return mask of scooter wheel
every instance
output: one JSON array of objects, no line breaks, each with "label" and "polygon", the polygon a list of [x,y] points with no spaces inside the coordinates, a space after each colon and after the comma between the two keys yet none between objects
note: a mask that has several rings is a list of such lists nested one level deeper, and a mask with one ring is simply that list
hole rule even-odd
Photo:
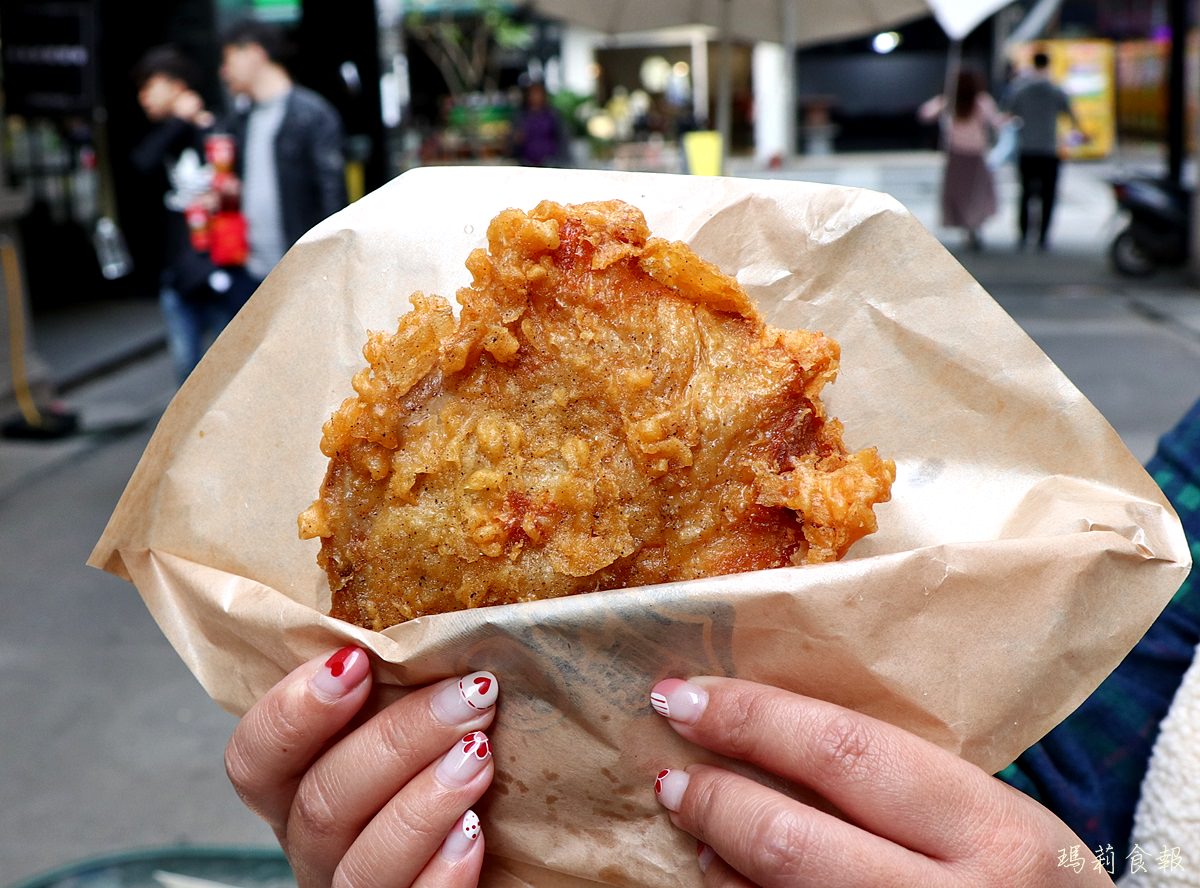
[{"label": "scooter wheel", "polygon": [[1146,277],[1157,271],[1157,262],[1138,243],[1131,230],[1127,228],[1117,235],[1110,247],[1109,256],[1115,270],[1121,274],[1131,277]]}]

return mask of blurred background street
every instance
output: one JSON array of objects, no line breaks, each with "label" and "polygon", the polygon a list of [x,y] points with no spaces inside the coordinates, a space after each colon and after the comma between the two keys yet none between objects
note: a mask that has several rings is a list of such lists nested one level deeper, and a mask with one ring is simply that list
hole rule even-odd
[{"label": "blurred background street", "polygon": [[[1108,248],[1122,225],[1110,180],[1137,171],[1193,182],[1194,99],[1171,99],[1170,23],[1195,24],[1196,2],[992,3],[985,24],[952,42],[920,2],[889,27],[790,45],[792,85],[782,90],[770,78],[780,47],[739,37],[731,48],[737,81],[718,90],[699,69],[718,68],[719,41],[713,29],[610,38],[515,4],[482,4],[509,14],[527,38],[503,44],[491,69],[496,82],[453,85],[438,63],[432,8],[449,6],[457,17],[479,15],[479,4],[415,4],[429,19],[407,18],[403,2],[347,2],[341,19],[314,3],[178,2],[145,10],[146,37],[106,31],[104,65],[76,117],[39,105],[30,70],[15,64],[10,38],[45,25],[26,1],[0,13],[9,122],[0,163],[0,235],[20,243],[28,289],[23,312],[10,295],[0,420],[18,418],[15,352],[24,352],[41,407],[77,416],[79,431],[49,440],[0,439],[0,794],[0,885],[94,854],[171,844],[274,846],[271,832],[244,809],[223,776],[222,750],[235,721],[207,698],[153,623],[132,586],[83,565],[177,384],[157,297],[159,269],[151,243],[159,232],[162,194],[148,192],[130,173],[125,159],[146,123],[138,114],[127,72],[147,45],[172,39],[209,64],[205,90],[217,95],[216,27],[237,14],[255,15],[297,28],[303,79],[330,98],[346,125],[347,187],[351,198],[421,163],[512,163],[486,121],[506,91],[543,77],[572,118],[571,163],[593,167],[685,173],[689,161],[676,139],[711,122],[724,124],[724,174],[821,182],[890,192],[928,227],[1099,409],[1140,461],[1150,458],[1156,441],[1200,395],[1200,293],[1193,264],[1183,262],[1146,277],[1123,277],[1112,268]],[[963,230],[942,228],[939,201],[944,161],[935,129],[916,123],[916,106],[942,88],[948,58],[973,58],[988,71],[996,94],[1004,89],[1007,40],[1033,13],[1055,7],[1027,37],[1107,43],[1105,141],[1064,164],[1049,250],[1016,250],[1019,181],[1012,162],[994,171],[999,211],[981,226],[982,250],[968,249]],[[641,91],[647,102],[675,96],[689,121],[656,127],[650,114],[621,118],[641,98],[615,81],[627,70],[647,77],[646,58],[664,60],[660,88]],[[110,277],[93,224],[112,215],[127,241]],[[75,2],[90,24],[114,24],[114,2]],[[895,35],[897,67],[877,68],[878,36]],[[1122,52],[1145,65],[1130,64],[1123,106],[1114,61]],[[47,157],[78,184],[56,192]],[[93,39],[85,32],[42,36],[56,45]],[[841,77],[856,71],[854,94],[831,95]],[[1187,95],[1200,94],[1200,63],[1188,68]],[[729,88],[733,116],[720,122],[719,92]],[[771,102],[785,102],[782,128],[771,129]],[[29,330],[27,342],[13,334],[14,319]],[[862,95],[874,89],[884,97],[876,108]],[[78,118],[89,124],[86,138],[71,129]]]}]

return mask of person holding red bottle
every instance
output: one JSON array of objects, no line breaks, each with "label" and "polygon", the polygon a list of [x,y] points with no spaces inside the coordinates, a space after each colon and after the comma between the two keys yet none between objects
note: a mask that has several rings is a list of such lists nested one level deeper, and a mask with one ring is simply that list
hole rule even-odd
[{"label": "person holding red bottle", "polygon": [[245,253],[229,247],[229,233],[217,236],[215,254],[213,220],[229,209],[230,194],[236,200],[236,181],[215,182],[206,142],[214,137],[215,116],[207,108],[197,88],[198,76],[190,60],[174,46],[160,46],[149,51],[133,70],[139,101],[148,119],[156,124],[131,155],[133,164],[144,176],[166,175],[169,185],[164,197],[166,216],[160,298],[169,349],[178,381],[182,384],[201,358],[208,343],[220,333],[253,292],[254,283],[245,271]]}]

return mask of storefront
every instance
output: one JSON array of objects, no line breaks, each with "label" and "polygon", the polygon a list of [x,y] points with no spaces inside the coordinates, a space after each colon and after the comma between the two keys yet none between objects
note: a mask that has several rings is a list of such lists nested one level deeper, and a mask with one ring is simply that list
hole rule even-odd
[{"label": "storefront", "polygon": [[92,239],[99,233],[109,235],[103,246],[116,245],[107,270],[113,282],[128,277],[130,264],[107,227],[97,228],[101,217],[116,218],[113,159],[111,129],[124,124],[119,107],[108,114],[103,96],[105,72],[100,63],[100,11],[96,2],[37,3],[30,0],[15,0],[0,7],[0,45],[3,51],[4,139],[9,185],[29,198],[28,211],[18,222],[24,249],[26,276],[35,309],[91,296],[110,282],[103,274]]},{"label": "storefront", "polygon": [[29,210],[18,223],[33,314],[67,303],[118,298],[153,298],[158,290],[165,177],[148,177],[134,169],[129,156],[151,127],[138,104],[131,71],[149,48],[170,42],[188,55],[202,74],[201,90],[209,107],[219,111],[230,107],[219,79],[221,28],[246,15],[278,22],[288,30],[295,44],[293,77],[330,98],[342,116],[358,194],[384,182],[389,170],[380,112],[379,76],[375,0],[343,0],[337,4],[294,0],[181,0],[136,6],[137,25],[130,23],[131,7],[119,0],[6,0],[0,7],[0,53],[5,103],[2,117],[7,185],[30,198]]}]

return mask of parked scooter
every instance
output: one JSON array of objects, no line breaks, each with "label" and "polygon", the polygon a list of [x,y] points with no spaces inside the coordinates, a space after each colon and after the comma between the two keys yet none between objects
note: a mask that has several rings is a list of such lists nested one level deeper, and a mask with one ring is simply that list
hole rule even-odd
[{"label": "parked scooter", "polygon": [[1109,256],[1115,270],[1127,276],[1142,277],[1152,274],[1161,266],[1182,264],[1187,260],[1190,241],[1190,215],[1191,195],[1189,190],[1171,181],[1152,177],[1131,177],[1111,181],[1118,208],[1129,215],[1129,222],[1115,237],[1109,249]]}]

